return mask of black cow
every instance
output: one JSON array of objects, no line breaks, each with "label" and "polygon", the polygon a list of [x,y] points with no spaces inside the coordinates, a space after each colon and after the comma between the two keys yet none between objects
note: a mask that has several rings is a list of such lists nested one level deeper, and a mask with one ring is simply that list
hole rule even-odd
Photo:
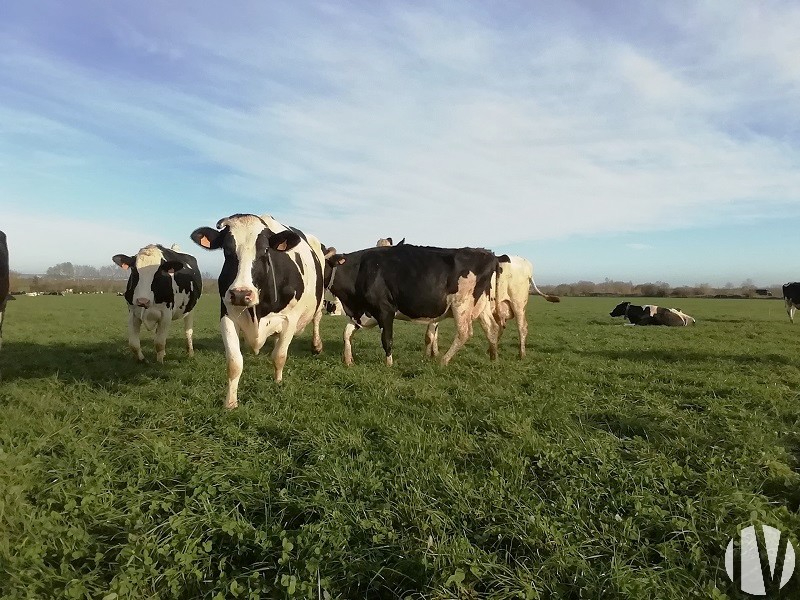
[{"label": "black cow", "polygon": [[191,255],[179,252],[176,245],[169,249],[159,245],[148,245],[133,256],[118,254],[112,258],[113,262],[122,268],[131,271],[124,296],[129,308],[128,333],[129,346],[140,362],[144,360],[140,340],[140,328],[143,323],[149,331],[155,327],[154,342],[158,362],[163,363],[167,336],[171,321],[183,318],[189,356],[193,356],[193,310],[202,292],[202,277],[195,258]]},{"label": "black cow", "polygon": [[248,345],[258,354],[268,337],[278,335],[272,354],[276,381],[281,382],[289,346],[294,336],[313,321],[313,351],[320,352],[322,348],[319,326],[322,314],[323,286],[323,247],[317,239],[294,228],[284,226],[268,215],[237,214],[220,220],[216,229],[205,227],[198,228],[190,235],[194,242],[207,249],[223,249],[225,260],[218,281],[221,300],[221,330],[227,358],[228,386],[225,408],[235,408],[238,404],[238,383],[244,366],[239,339],[240,330]]},{"label": "black cow", "polygon": [[9,278],[9,257],[5,232],[0,231],[0,349],[2,346],[2,328],[4,319],[4,315],[9,294],[10,285]]},{"label": "black cow", "polygon": [[792,324],[794,321],[793,319],[796,308],[800,308],[800,282],[792,282],[785,284],[782,288],[787,312]]},{"label": "black cow", "polygon": [[453,343],[442,359],[442,364],[447,364],[472,335],[472,321],[478,317],[489,341],[489,354],[492,359],[496,359],[498,326],[492,315],[490,292],[493,277],[498,271],[499,263],[508,261],[507,255],[499,258],[488,250],[472,248],[450,249],[404,245],[371,248],[347,254],[333,254],[333,249],[326,254],[326,286],[342,303],[345,312],[351,319],[344,331],[344,363],[353,365],[351,338],[356,330],[377,325],[381,328],[387,366],[392,365],[393,323],[395,318],[429,324],[450,317],[454,318],[457,332]]},{"label": "black cow", "polygon": [[622,302],[613,309],[610,314],[611,317],[626,317],[631,324],[638,325],[688,326],[695,323],[695,319],[677,309],[667,308],[651,305],[640,306],[631,304],[630,302]]}]

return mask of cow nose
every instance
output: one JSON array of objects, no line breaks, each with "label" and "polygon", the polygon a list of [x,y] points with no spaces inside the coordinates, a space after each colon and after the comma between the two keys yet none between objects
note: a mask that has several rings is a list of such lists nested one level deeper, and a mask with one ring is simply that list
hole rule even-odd
[{"label": "cow nose", "polygon": [[255,294],[254,290],[247,288],[234,288],[229,290],[232,305],[247,306],[252,304],[254,300]]},{"label": "cow nose", "polygon": [[137,298],[136,301],[136,305],[140,307],[146,308],[150,308],[149,307],[151,303],[149,299],[143,298]]}]

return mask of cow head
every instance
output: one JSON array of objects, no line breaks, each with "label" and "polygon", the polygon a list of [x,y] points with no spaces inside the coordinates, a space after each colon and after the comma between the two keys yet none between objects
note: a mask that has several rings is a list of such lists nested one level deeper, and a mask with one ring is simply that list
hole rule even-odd
[{"label": "cow head", "polygon": [[611,318],[612,317],[625,316],[627,309],[631,302],[622,302],[615,307],[610,313]]},{"label": "cow head", "polygon": [[143,248],[134,256],[119,254],[112,257],[113,262],[122,268],[131,271],[128,283],[128,290],[131,294],[128,298],[129,302],[135,306],[149,309],[154,303],[154,289],[157,281],[161,278],[169,278],[171,274],[183,268],[184,264],[177,260],[166,260],[162,251],[157,245],[148,245]]},{"label": "cow head", "polygon": [[267,285],[268,277],[274,277],[271,268],[268,250],[283,252],[290,250],[300,243],[301,237],[293,231],[287,230],[276,233],[271,232],[264,221],[256,215],[244,214],[238,214],[219,220],[215,229],[208,227],[197,228],[191,235],[191,239],[201,247],[211,250],[222,248],[224,253],[224,263],[218,280],[220,293],[225,302],[235,306],[255,306],[260,302],[262,286]]}]

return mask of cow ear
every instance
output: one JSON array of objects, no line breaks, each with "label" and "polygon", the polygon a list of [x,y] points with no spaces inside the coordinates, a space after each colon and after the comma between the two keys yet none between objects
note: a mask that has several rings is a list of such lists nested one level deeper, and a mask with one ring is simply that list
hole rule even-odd
[{"label": "cow ear", "polygon": [[399,242],[398,242],[397,246],[404,245],[405,243],[405,238],[404,238]]},{"label": "cow ear", "polygon": [[184,266],[183,262],[176,260],[172,260],[170,261],[166,261],[160,265],[159,269],[164,272],[167,272],[171,274],[175,272],[180,271]]},{"label": "cow ear", "polygon": [[500,263],[507,263],[511,262],[510,257],[506,254],[504,254],[500,256],[499,255],[498,259]]},{"label": "cow ear", "polygon": [[222,245],[223,236],[221,232],[209,227],[202,227],[193,231],[190,237],[195,243],[204,248],[212,250],[217,249]]},{"label": "cow ear", "polygon": [[389,238],[386,238],[389,243],[390,247],[393,243],[393,241],[392,237],[387,237]]},{"label": "cow ear", "polygon": [[279,232],[273,235],[269,239],[269,245],[272,249],[283,252],[287,252],[299,244],[301,240],[300,236],[296,233],[290,230],[284,230],[286,231]]},{"label": "cow ear", "polygon": [[129,269],[134,263],[134,258],[123,254],[117,254],[112,257],[112,261],[120,267],[125,270]]}]

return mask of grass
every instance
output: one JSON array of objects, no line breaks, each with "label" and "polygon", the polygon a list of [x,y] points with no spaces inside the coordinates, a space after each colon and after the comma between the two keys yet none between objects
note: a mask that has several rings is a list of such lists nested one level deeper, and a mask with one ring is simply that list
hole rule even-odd
[{"label": "grass", "polygon": [[[528,359],[517,360],[514,324],[501,341],[501,361],[490,365],[481,331],[446,369],[423,359],[423,326],[401,323],[396,328],[394,368],[385,368],[376,330],[357,334],[354,368],[341,365],[343,318],[323,319],[324,354],[311,356],[310,329],[293,342],[282,386],[274,384],[268,356],[246,355],[238,411],[224,412],[225,371],[215,297],[203,297],[198,308],[194,359],[186,357],[180,327],[172,327],[165,365],[156,364],[150,336],[144,336],[148,364],[136,364],[126,345],[124,300],[105,296],[22,298],[9,306],[0,368],[0,596],[4,598],[532,598],[737,598],[724,570],[724,548],[743,524],[765,523],[782,529],[800,552],[800,359],[797,351],[800,326],[791,327],[779,301],[683,300],[672,302],[699,320],[696,328],[627,328],[607,316],[616,298],[565,298],[559,306],[531,299]],[[452,340],[451,325],[443,326],[442,343]],[[797,594],[799,573],[784,591]]]}]

